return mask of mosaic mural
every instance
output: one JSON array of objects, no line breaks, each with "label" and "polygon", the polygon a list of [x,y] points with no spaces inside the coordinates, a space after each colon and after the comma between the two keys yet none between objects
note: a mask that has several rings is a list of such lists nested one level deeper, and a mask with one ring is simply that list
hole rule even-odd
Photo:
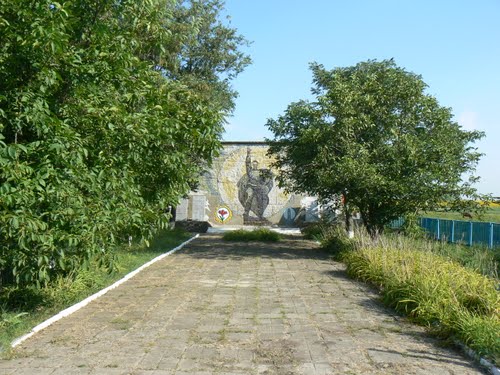
[{"label": "mosaic mural", "polygon": [[276,173],[271,166],[272,160],[267,154],[268,146],[262,142],[250,142],[246,143],[240,142],[226,142],[220,156],[215,161],[211,170],[206,173],[200,187],[207,195],[207,217],[210,222],[217,224],[226,224],[230,225],[241,224],[257,225],[262,224],[291,224],[293,214],[300,206],[300,197],[286,194],[277,184],[275,180]]}]

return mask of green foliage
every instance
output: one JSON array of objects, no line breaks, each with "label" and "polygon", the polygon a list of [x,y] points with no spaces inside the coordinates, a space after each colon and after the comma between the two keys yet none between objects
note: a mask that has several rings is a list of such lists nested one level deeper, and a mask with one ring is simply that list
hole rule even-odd
[{"label": "green foliage", "polygon": [[498,366],[500,363],[500,341],[499,337],[500,327],[498,316],[485,317],[472,314],[462,313],[460,318],[457,322],[458,329],[461,333],[461,337],[465,344],[480,355],[488,355]]},{"label": "green foliage", "polygon": [[420,226],[420,221],[419,223],[420,218],[415,214],[413,213],[409,213],[404,216],[404,220],[403,224],[401,228],[403,232],[406,236],[415,237],[423,237],[425,233],[424,229]]},{"label": "green foliage", "polygon": [[301,228],[301,232],[303,235],[304,239],[315,240],[322,238],[323,231],[325,227],[323,223],[319,222],[314,222],[316,223],[312,223],[307,226],[303,228]]},{"label": "green foliage", "polygon": [[352,276],[371,283],[381,288],[384,302],[411,317],[417,322],[429,326],[435,332],[443,336],[455,336],[482,355],[486,355],[495,360],[500,360],[500,348],[498,338],[500,330],[500,296],[496,288],[498,280],[481,275],[439,255],[423,251],[384,246],[363,246],[354,251],[343,253],[343,261],[347,264],[348,272]]},{"label": "green foliage", "polygon": [[[384,247],[391,248],[398,248],[402,250],[417,250],[432,253],[454,261],[467,268],[489,277],[497,279],[500,274],[500,248],[490,249],[484,246],[469,246],[457,243],[453,244],[442,241],[429,240],[423,235],[414,234],[406,235],[387,234],[380,238],[379,244]],[[367,242],[361,240],[359,235],[355,242]]]},{"label": "green foliage", "polygon": [[[219,2],[196,0],[177,3],[169,0],[133,1],[76,1],[59,3],[47,0],[25,3],[13,0],[0,2],[0,81],[2,85],[0,89],[0,273],[4,284],[43,285],[59,275],[67,275],[97,256],[102,266],[113,269],[113,247],[130,236],[146,240],[168,223],[167,207],[172,206],[195,185],[200,172],[218,152],[225,114],[232,105],[234,94],[228,82],[248,64],[248,58],[238,51],[245,41],[217,19],[222,6]],[[211,64],[199,69],[179,69],[193,59],[195,48],[204,49],[201,60],[210,57]],[[212,96],[225,97],[215,104]],[[200,37],[207,28],[213,31]]]},{"label": "green foliage", "polygon": [[[187,7],[182,5],[175,8],[174,13],[175,24],[173,30],[175,42],[170,44],[173,50],[179,55],[181,59],[173,59],[174,63],[169,70],[171,76],[197,91],[213,106],[226,112],[231,112],[234,108],[234,100],[238,94],[230,87],[230,82],[250,64],[251,59],[238,49],[249,45],[248,41],[242,36],[237,34],[237,30],[227,26],[218,19],[224,8],[224,3],[219,0],[191,0],[191,6]],[[190,27],[195,19],[193,33],[186,37],[184,30]]]},{"label": "green foliage", "polygon": [[335,259],[340,259],[344,252],[348,252],[354,250],[356,246],[356,242],[352,239],[349,238],[345,230],[339,225],[327,225],[323,224],[321,228],[321,234],[317,238],[320,242],[322,248],[330,252]]},{"label": "green foliage", "polygon": [[153,258],[177,246],[189,238],[191,234],[178,230],[162,230],[152,239],[151,246],[147,247],[143,244],[134,244],[130,247],[125,245],[116,250],[115,269],[111,274],[98,265],[97,259],[92,259],[87,267],[73,272],[67,275],[58,275],[51,280],[45,288],[38,288],[31,286],[16,285],[5,287],[0,290],[0,347],[6,348],[16,338],[27,332],[47,318],[113,283],[128,273],[136,269]]},{"label": "green foliage", "polygon": [[29,314],[25,313],[13,314],[8,314],[3,311],[2,311],[0,315],[0,329],[4,329],[5,327],[14,326],[15,326],[21,323],[21,318]]},{"label": "green foliage", "polygon": [[361,62],[355,66],[328,70],[318,64],[311,64],[314,80],[314,102],[301,101],[290,104],[283,115],[268,121],[267,125],[275,136],[270,142],[270,152],[276,159],[275,167],[280,170],[279,183],[290,191],[315,195],[324,201],[333,202],[341,194],[344,199],[344,206],[347,212],[359,210],[370,236],[376,237],[390,221],[407,214],[438,207],[446,200],[449,208],[470,206],[479,209],[476,191],[471,185],[478,179],[471,175],[468,181],[462,181],[462,175],[471,174],[481,155],[470,145],[484,135],[480,132],[463,130],[454,120],[450,109],[440,106],[435,98],[425,93],[426,85],[419,76],[400,68],[392,60]]},{"label": "green foliage", "polygon": [[224,232],[223,239],[227,241],[240,241],[247,242],[252,241],[275,242],[280,241],[281,237],[278,233],[273,231],[266,228],[260,228],[249,231],[249,230],[242,229],[231,231]]}]

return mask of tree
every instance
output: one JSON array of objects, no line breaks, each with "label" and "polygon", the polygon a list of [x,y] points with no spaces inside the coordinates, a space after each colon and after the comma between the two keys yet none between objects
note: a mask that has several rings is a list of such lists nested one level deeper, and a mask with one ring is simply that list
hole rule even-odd
[{"label": "tree", "polygon": [[[222,110],[226,113],[231,113],[234,108],[234,100],[237,96],[237,92],[231,87],[231,81],[251,63],[250,57],[241,51],[242,47],[249,46],[249,42],[233,28],[221,21],[220,16],[225,8],[222,0],[191,0],[189,1],[182,1],[174,8],[173,21],[170,27],[174,30],[173,39],[168,48],[170,58],[165,60],[171,63],[166,65],[169,77],[180,81],[195,90],[208,100],[217,110]],[[184,30],[192,30],[188,35]],[[176,30],[182,31],[176,34]]]},{"label": "tree", "polygon": [[[203,165],[210,162],[219,149],[224,120],[230,102],[214,106],[211,95],[233,95],[228,82],[224,87],[207,91],[186,83],[186,74],[173,69],[187,59],[194,38],[199,34],[198,24],[217,24],[221,6],[210,13],[195,12],[189,21],[179,21],[177,14],[203,1],[177,3],[171,0],[115,1],[78,0],[60,3],[48,0],[24,3],[8,0],[0,2],[0,175],[0,274],[13,276],[19,284],[43,284],[56,274],[72,272],[95,256],[112,267],[112,249],[125,236],[132,235],[147,240],[154,232],[168,223],[167,206],[176,204],[194,183]],[[209,86],[225,80],[225,71],[233,76],[246,65],[242,62],[236,69],[229,61],[225,66],[214,65],[207,67],[204,72],[192,71],[189,77]],[[244,41],[235,34],[226,33],[220,44],[230,44],[235,48],[223,57],[213,58],[221,63],[234,54],[244,59],[238,49]],[[209,52],[213,37],[207,35],[197,43]]]},{"label": "tree", "polygon": [[[420,77],[397,66],[393,60],[376,61],[370,60],[350,67],[327,70],[320,64],[311,64],[314,80],[312,92],[316,97],[314,102],[302,101],[290,104],[283,115],[268,121],[267,125],[274,134],[274,139],[270,140],[270,152],[276,159],[275,166],[280,169],[279,183],[292,191],[313,194],[326,202],[342,194],[348,215],[353,208],[359,210],[369,233],[375,238],[390,221],[410,213],[439,208],[446,202],[448,208],[474,203],[477,193],[472,184],[478,180],[472,173],[481,155],[470,145],[484,135],[479,131],[464,131],[453,119],[451,109],[440,106],[435,98],[425,92],[427,86]],[[462,177],[469,174],[469,179],[463,182]]]}]

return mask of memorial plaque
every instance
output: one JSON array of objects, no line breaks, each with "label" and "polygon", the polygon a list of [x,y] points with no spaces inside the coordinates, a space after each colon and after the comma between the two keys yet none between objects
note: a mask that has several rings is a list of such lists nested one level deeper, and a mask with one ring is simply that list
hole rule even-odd
[{"label": "memorial plaque", "polygon": [[206,197],[204,194],[197,194],[191,196],[192,209],[191,210],[191,217],[190,219],[198,221],[204,221],[205,219]]},{"label": "memorial plaque", "polygon": [[176,212],[176,221],[188,220],[188,206],[189,202],[188,199],[186,199],[184,198],[180,200],[180,203],[178,207],[177,205]]}]

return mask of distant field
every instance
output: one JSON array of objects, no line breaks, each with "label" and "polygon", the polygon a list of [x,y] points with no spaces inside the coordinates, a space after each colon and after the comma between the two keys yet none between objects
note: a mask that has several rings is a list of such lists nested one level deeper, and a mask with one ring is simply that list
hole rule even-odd
[{"label": "distant field", "polygon": [[[488,209],[484,215],[480,216],[473,215],[472,221],[479,221],[500,223],[500,204],[492,204]],[[453,220],[465,220],[467,221],[471,219],[467,218],[464,218],[461,213],[453,212],[442,212],[431,211],[427,212],[423,212],[421,216],[426,217],[439,218]]]}]

